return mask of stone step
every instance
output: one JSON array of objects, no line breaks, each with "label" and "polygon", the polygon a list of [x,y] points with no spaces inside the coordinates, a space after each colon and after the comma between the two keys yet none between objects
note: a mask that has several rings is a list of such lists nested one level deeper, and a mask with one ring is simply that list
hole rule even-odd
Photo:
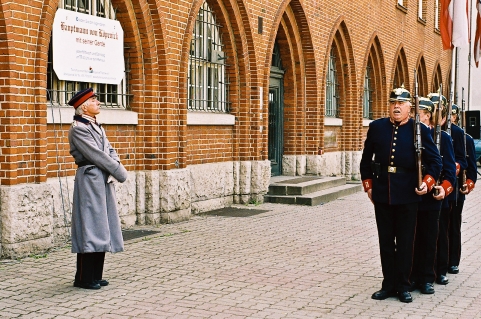
[{"label": "stone step", "polygon": [[302,195],[320,191],[326,189],[328,189],[346,184],[345,177],[330,177],[314,176],[292,177],[280,176],[272,179],[269,186],[268,195]]},{"label": "stone step", "polygon": [[294,204],[303,205],[314,206],[338,199],[338,198],[353,194],[362,190],[362,183],[349,183],[343,185],[337,186],[303,195],[270,195],[268,194],[264,196],[265,201],[273,203]]}]

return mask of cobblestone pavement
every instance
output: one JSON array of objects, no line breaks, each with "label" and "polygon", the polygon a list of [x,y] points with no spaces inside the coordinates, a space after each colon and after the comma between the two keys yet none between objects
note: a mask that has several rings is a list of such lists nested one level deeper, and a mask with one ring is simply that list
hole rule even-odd
[{"label": "cobblestone pavement", "polygon": [[435,285],[435,295],[423,295],[414,291],[412,304],[403,304],[393,297],[383,301],[371,300],[371,294],[380,288],[382,279],[376,228],[372,205],[365,194],[361,192],[320,206],[310,207],[275,204],[263,204],[249,208],[269,210],[264,213],[248,217],[197,216],[186,222],[155,227],[159,233],[127,241],[125,253],[107,254],[104,274],[111,284],[97,291],[77,289],[72,286],[76,259],[67,247],[50,252],[45,256],[35,256],[16,261],[0,260],[0,318],[119,318],[318,318],[481,318],[481,186],[468,196],[465,204],[463,227],[463,252],[459,275],[449,275],[450,283],[446,286]]}]

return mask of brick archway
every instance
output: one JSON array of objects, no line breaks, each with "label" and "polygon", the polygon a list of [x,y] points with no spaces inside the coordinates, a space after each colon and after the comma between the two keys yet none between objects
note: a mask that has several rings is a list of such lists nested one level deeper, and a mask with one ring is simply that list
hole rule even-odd
[{"label": "brick archway", "polygon": [[[354,56],[350,33],[342,15],[335,24],[325,53],[325,74],[328,72],[329,58],[331,51],[335,53],[337,58],[335,64],[335,68],[337,72],[337,79],[339,86],[339,117],[342,121],[342,127],[329,127],[331,134],[331,138],[336,140],[335,146],[332,142],[330,147],[325,147],[326,150],[333,151],[351,151],[359,149],[357,132],[361,130],[362,109],[358,106],[357,81],[355,72],[356,68],[354,60]],[[326,88],[326,75],[324,75],[323,83]]]},{"label": "brick archway", "polygon": [[[314,48],[304,9],[298,0],[283,2],[278,11],[279,13],[273,23],[267,49],[266,60],[264,64],[265,70],[263,82],[264,92],[268,91],[271,61],[275,43],[278,43],[283,66],[285,70],[284,77],[284,155],[314,155],[318,153],[319,142],[321,134],[321,123],[322,119],[319,109],[316,64],[314,53]],[[263,97],[266,102],[267,92]],[[266,109],[264,117],[268,118]]]},{"label": "brick archway", "polygon": [[[427,75],[426,64],[424,58],[425,57],[421,54],[418,59],[416,66],[418,81],[418,95],[421,96],[426,97],[429,92],[428,89],[428,80]],[[414,87],[415,89],[414,82],[413,83],[413,97],[414,95]],[[414,81],[417,80],[413,78],[413,81]]]},{"label": "brick archway", "polygon": [[[167,130],[166,121],[160,121],[168,112],[165,106],[170,105],[167,99],[167,70],[158,66],[167,65],[165,58],[164,40],[163,31],[161,27],[163,19],[156,10],[142,14],[134,14],[142,11],[138,8],[146,7],[146,1],[142,0],[134,1],[112,0],[112,4],[117,10],[117,19],[121,24],[125,34],[124,54],[130,58],[130,88],[133,98],[131,105],[133,111],[137,112],[139,118],[138,125],[122,128],[124,135],[129,135],[126,142],[130,144],[133,157],[123,159],[124,165],[130,168],[138,170],[151,169],[158,169],[165,166],[165,154],[169,154],[165,145],[158,141],[159,132]],[[68,149],[68,142],[64,133],[61,137],[55,137],[54,130],[59,129],[47,124],[45,129],[47,114],[46,85],[46,74],[49,44],[51,40],[51,28],[59,0],[52,0],[45,3],[40,18],[40,30],[36,48],[35,71],[35,109],[38,113],[36,117],[38,124],[35,156],[39,159],[35,162],[37,182],[45,181],[48,177],[53,177],[60,168],[60,164],[48,159],[56,156],[49,145],[60,143],[64,149]],[[67,156],[67,163],[64,174],[71,175],[75,174],[75,165],[71,162],[71,158]],[[148,31],[153,24],[160,26],[152,31]],[[68,126],[60,126],[61,131],[66,131]],[[117,140],[114,133],[110,140]],[[147,0],[153,4],[154,0]],[[155,46],[149,44],[156,42]]]},{"label": "brick archway", "polygon": [[[265,145],[261,142],[263,133],[259,130],[252,130],[253,127],[261,127],[261,118],[251,114],[258,114],[260,106],[259,94],[256,90],[258,83],[258,69],[255,58],[252,54],[254,50],[254,41],[247,11],[242,2],[231,0],[225,1],[205,0],[215,15],[218,24],[222,26],[221,30],[225,54],[229,61],[226,71],[230,80],[229,99],[231,105],[230,114],[235,116],[236,122],[232,132],[226,128],[219,131],[222,136],[233,136],[231,153],[233,160],[257,160],[266,158],[262,151]],[[187,83],[190,47],[197,16],[204,0],[199,0],[193,2],[188,18],[183,37],[181,58],[179,68],[178,84],[180,84],[178,89],[180,117],[183,123],[187,123]],[[180,129],[179,145],[182,145],[181,157],[182,167],[193,164],[210,162],[214,159],[206,157],[199,160],[188,160],[188,152],[197,154],[205,153],[195,147],[191,141],[196,129],[183,124]],[[204,134],[206,144],[211,143],[213,137],[208,134]],[[199,133],[204,128],[198,127]]]},{"label": "brick archway", "polygon": [[[386,74],[384,57],[382,48],[377,34],[374,34],[369,42],[365,60],[364,70],[369,67],[371,70],[372,74],[371,78],[372,82],[372,119],[376,119],[385,116],[387,111],[387,98],[385,94],[386,88]],[[362,83],[361,79],[358,83]]]},{"label": "brick archway", "polygon": [[431,88],[430,92],[436,92],[442,82],[442,76],[441,67],[438,61],[437,61],[435,65],[431,83]]},{"label": "brick archway", "polygon": [[389,89],[389,91],[397,87],[404,85],[404,88],[410,91],[410,85],[406,54],[402,45],[400,45],[395,56],[393,67],[393,77],[391,81],[391,86]]}]

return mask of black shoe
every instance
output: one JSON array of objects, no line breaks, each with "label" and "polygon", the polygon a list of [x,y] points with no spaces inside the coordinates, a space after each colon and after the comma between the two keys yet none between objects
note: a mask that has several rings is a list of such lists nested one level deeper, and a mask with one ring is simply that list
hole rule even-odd
[{"label": "black shoe", "polygon": [[442,285],[447,285],[449,282],[449,280],[445,275],[441,275],[437,278],[436,283]]},{"label": "black shoe", "polygon": [[109,285],[109,282],[106,280],[100,279],[102,280],[95,280],[95,282],[99,284],[101,286],[105,286]]},{"label": "black shoe", "polygon": [[459,273],[459,269],[458,266],[450,266],[448,269],[448,273],[453,274],[457,274]]},{"label": "black shoe", "polygon": [[403,302],[404,303],[409,303],[413,300],[411,295],[409,291],[408,293],[407,291],[405,292],[399,292],[398,295],[399,301]]},{"label": "black shoe", "polygon": [[378,291],[372,294],[371,298],[377,300],[384,300],[388,298],[388,297],[392,297],[396,295],[395,292],[390,291],[386,291],[381,289],[381,290]]},{"label": "black shoe", "polygon": [[86,289],[92,289],[96,290],[101,288],[99,284],[96,282],[88,282],[90,283],[80,282],[74,281],[74,287],[76,287]]},{"label": "black shoe", "polygon": [[435,290],[434,291],[434,287],[432,283],[425,283],[420,285],[420,292],[423,294],[434,294]]}]

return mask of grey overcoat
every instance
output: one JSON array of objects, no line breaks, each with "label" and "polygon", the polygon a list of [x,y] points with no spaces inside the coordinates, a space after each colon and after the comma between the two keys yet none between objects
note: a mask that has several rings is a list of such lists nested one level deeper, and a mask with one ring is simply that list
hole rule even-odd
[{"label": "grey overcoat", "polygon": [[70,152],[79,166],[76,173],[74,187],[72,217],[72,253],[104,252],[119,252],[124,250],[120,220],[117,209],[114,185],[109,179],[110,175],[120,182],[125,182],[128,173],[121,163],[115,151],[111,146],[105,134],[104,129],[79,116],[75,116],[68,135],[70,147]]}]

